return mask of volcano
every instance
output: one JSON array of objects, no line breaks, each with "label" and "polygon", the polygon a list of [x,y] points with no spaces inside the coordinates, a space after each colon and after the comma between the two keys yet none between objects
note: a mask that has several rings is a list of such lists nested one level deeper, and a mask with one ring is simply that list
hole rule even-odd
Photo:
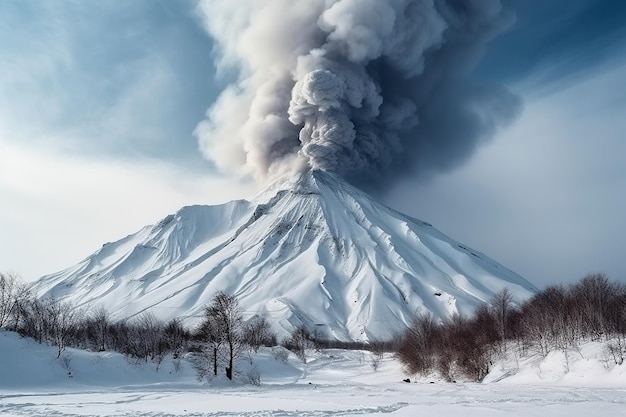
[{"label": "volcano", "polygon": [[246,318],[264,316],[281,336],[286,336],[295,326],[306,325],[323,337],[341,340],[370,340],[390,338],[404,329],[418,313],[430,312],[435,318],[444,319],[456,313],[468,315],[506,286],[519,302],[533,294],[537,289],[523,278],[479,252],[449,238],[429,224],[404,215],[381,204],[368,195],[328,172],[314,170],[273,183],[252,200],[238,200],[215,206],[189,206],[116,242],[108,243],[78,264],[57,273],[44,276],[32,288],[39,296],[57,298],[82,307],[103,306],[116,319],[131,318],[149,310],[163,320],[179,318],[190,324],[198,321],[206,305],[218,290],[235,295]]}]

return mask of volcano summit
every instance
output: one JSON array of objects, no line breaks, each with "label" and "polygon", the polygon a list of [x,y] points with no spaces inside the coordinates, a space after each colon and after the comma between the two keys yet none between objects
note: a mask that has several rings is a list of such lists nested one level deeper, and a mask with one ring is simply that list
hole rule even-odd
[{"label": "volcano summit", "polygon": [[75,266],[41,278],[33,287],[38,295],[55,297],[80,306],[103,306],[117,319],[129,318],[149,310],[161,319],[182,318],[189,322],[197,321],[207,303],[218,290],[236,295],[246,319],[256,315],[266,317],[282,337],[301,323],[313,328],[325,337],[346,340],[386,339],[404,329],[418,312],[431,312],[435,318],[445,318],[455,313],[471,314],[475,308],[507,286],[519,301],[531,295],[536,288],[518,275],[482,254],[449,238],[428,224],[394,211],[330,173],[313,170],[288,179],[275,182],[250,201],[238,200],[216,206],[190,206],[116,242],[107,244]]}]

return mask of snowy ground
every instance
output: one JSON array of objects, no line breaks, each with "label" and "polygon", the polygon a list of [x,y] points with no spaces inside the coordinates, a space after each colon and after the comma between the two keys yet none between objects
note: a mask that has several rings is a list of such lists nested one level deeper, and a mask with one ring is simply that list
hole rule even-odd
[{"label": "snowy ground", "polygon": [[601,357],[598,346],[591,345],[576,358],[569,357],[566,369],[563,357],[556,354],[544,359],[536,358],[498,363],[489,383],[482,384],[464,383],[453,384],[426,380],[409,383],[401,382],[406,377],[391,356],[385,357],[378,368],[374,370],[371,353],[336,351],[313,353],[306,366],[292,356],[287,362],[276,361],[271,351],[265,351],[252,360],[262,376],[261,386],[225,383],[222,379],[210,385],[196,381],[193,370],[183,361],[179,371],[175,372],[171,361],[164,363],[157,373],[153,364],[129,365],[123,357],[112,353],[97,354],[68,350],[69,361],[55,360],[56,349],[38,345],[9,333],[0,331],[0,416],[320,416],[362,416],[384,414],[403,416],[568,416],[626,416],[626,372],[619,366],[608,366],[602,359],[591,358],[591,354]]},{"label": "snowy ground", "polygon": [[612,416],[626,415],[626,394],[623,389],[579,388],[540,386],[517,386],[513,388],[501,385],[466,385],[378,384],[362,386],[357,384],[266,386],[259,388],[195,389],[162,389],[155,387],[73,393],[69,392],[53,393],[1,394],[0,399],[0,415],[7,416],[238,416],[361,416],[384,414],[403,416],[429,415],[434,416],[591,416],[595,415]]}]

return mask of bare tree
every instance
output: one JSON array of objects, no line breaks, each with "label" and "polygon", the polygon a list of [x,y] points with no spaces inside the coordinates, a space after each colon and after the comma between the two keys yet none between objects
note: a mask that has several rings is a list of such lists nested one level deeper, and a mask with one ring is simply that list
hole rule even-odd
[{"label": "bare tree", "polygon": [[57,358],[61,356],[66,347],[76,344],[77,336],[77,330],[82,320],[82,311],[75,308],[70,303],[64,302],[51,298],[41,300],[35,298],[20,302],[20,306],[19,319],[20,325],[17,329],[22,336],[34,338],[37,342],[53,345],[58,347]]},{"label": "bare tree", "polygon": [[314,348],[315,346],[312,335],[308,329],[305,325],[300,325],[293,330],[290,337],[284,342],[285,347],[294,352],[299,359],[304,363],[306,363],[306,358],[307,350]]},{"label": "bare tree", "polygon": [[488,323],[492,318],[487,312],[487,308],[480,309],[475,319],[469,319],[456,315],[441,325],[441,333],[436,347],[437,355],[437,366],[442,376],[449,380],[455,380],[457,373],[477,381],[481,381],[488,372],[490,358],[489,343],[494,340],[493,324]]},{"label": "bare tree", "polygon": [[12,321],[12,330],[16,330],[19,322],[20,310],[23,304],[30,295],[26,285],[22,283],[18,275],[11,273],[6,274],[0,273],[0,328],[9,327]]},{"label": "bare tree", "polygon": [[93,311],[87,321],[86,325],[88,328],[87,335],[91,337],[98,351],[105,351],[107,348],[109,336],[109,328],[111,323],[110,316],[106,309],[104,307],[100,306]]},{"label": "bare tree", "polygon": [[601,340],[603,337],[608,338],[612,332],[616,330],[613,325],[613,319],[616,308],[614,299],[621,292],[617,285],[610,283],[605,274],[592,274],[586,276],[571,288],[571,295],[578,313],[578,318],[582,328],[582,332],[595,340]]},{"label": "bare tree", "polygon": [[20,306],[19,317],[20,326],[17,328],[20,334],[25,337],[30,337],[34,339],[39,343],[48,343],[48,324],[46,308],[44,302],[37,299],[29,299]]},{"label": "bare tree", "polygon": [[213,354],[214,374],[217,374],[218,354],[222,346],[226,351],[226,358],[227,364],[225,368],[226,376],[232,380],[234,362],[242,352],[244,344],[243,337],[243,317],[238,303],[235,297],[220,291],[213,298],[210,304],[206,307],[203,321],[200,326],[199,335],[213,348]]},{"label": "bare tree", "polygon": [[514,310],[514,299],[512,294],[508,288],[505,288],[491,298],[489,305],[489,310],[494,318],[500,342],[504,342],[508,338],[507,329],[509,323],[509,319]]},{"label": "bare tree", "polygon": [[0,329],[4,327],[8,322],[11,316],[14,306],[14,297],[16,282],[14,275],[7,274],[7,275],[0,273]]},{"label": "bare tree", "polygon": [[415,373],[426,374],[430,372],[435,362],[435,358],[433,346],[438,327],[435,323],[431,314],[422,314],[413,320],[412,324],[404,334],[398,347],[398,355],[400,360],[406,367],[410,373]]},{"label": "bare tree", "polygon": [[150,360],[157,363],[158,367],[167,353],[163,342],[164,330],[164,325],[153,313],[146,311],[136,318],[132,323],[133,343],[135,350],[135,356],[140,359]]},{"label": "bare tree", "polygon": [[212,364],[213,373],[214,377],[218,375],[218,366],[220,349],[224,341],[222,334],[224,333],[221,324],[217,318],[210,314],[206,308],[204,318],[197,331],[197,337],[202,343],[199,349],[199,359],[196,364],[196,369],[203,375],[209,373],[203,370],[205,366],[202,360],[204,359],[208,361]]},{"label": "bare tree", "polygon": [[180,319],[172,319],[165,325],[164,332],[164,338],[167,350],[172,353],[174,359],[179,359],[186,348],[187,342],[190,338],[189,333],[183,326]]},{"label": "bare tree", "polygon": [[567,338],[566,331],[568,328],[568,297],[566,289],[562,286],[550,286],[534,296],[528,301],[524,305],[522,309],[522,326],[524,339],[529,343],[534,343],[538,347],[541,354],[546,355],[553,349],[559,349],[567,347]]},{"label": "bare tree", "polygon": [[61,302],[51,298],[47,306],[51,333],[52,342],[57,348],[57,359],[59,358],[67,346],[70,345],[83,315],[81,310],[77,309],[68,302]]},{"label": "bare tree", "polygon": [[261,346],[275,346],[277,342],[276,334],[271,329],[270,325],[264,317],[255,316],[246,323],[244,327],[244,332],[243,339],[256,353]]}]

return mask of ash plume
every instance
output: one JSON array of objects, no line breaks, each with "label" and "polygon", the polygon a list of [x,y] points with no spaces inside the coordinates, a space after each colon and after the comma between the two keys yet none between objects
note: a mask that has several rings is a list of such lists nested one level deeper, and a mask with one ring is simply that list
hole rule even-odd
[{"label": "ash plume", "polygon": [[519,99],[501,86],[470,81],[469,74],[481,58],[486,42],[514,23],[514,15],[496,0],[206,0],[198,6],[207,30],[214,37],[219,71],[236,71],[237,79],[224,90],[195,131],[204,155],[221,169],[262,180],[294,170],[319,169],[331,171],[361,185],[375,188],[403,174],[417,173],[423,176],[452,169],[467,159],[480,144],[491,137],[497,129],[513,120],[521,108]]}]

